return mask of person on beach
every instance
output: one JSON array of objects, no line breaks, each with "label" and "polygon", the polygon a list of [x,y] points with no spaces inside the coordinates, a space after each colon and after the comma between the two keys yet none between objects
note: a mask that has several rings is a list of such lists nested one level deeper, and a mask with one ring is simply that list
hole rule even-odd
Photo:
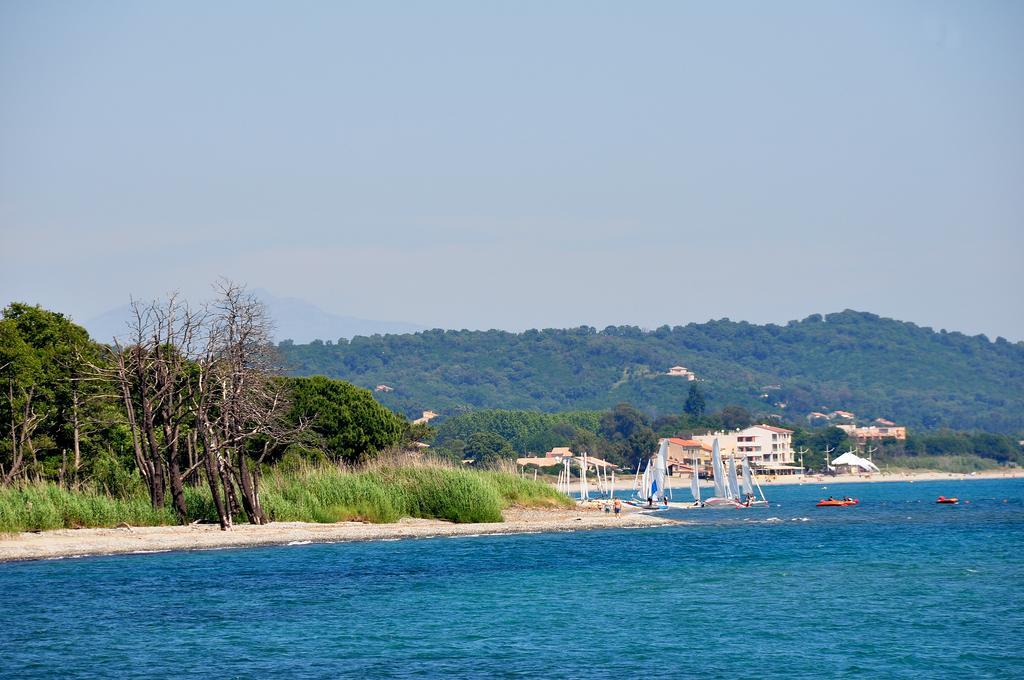
[{"label": "person on beach", "polygon": [[647,502],[647,506],[649,507],[653,507],[653,496],[648,496]]},{"label": "person on beach", "polygon": [[664,507],[668,508],[669,506],[669,500],[667,497],[663,497],[663,503]]},{"label": "person on beach", "polygon": [[621,513],[622,503],[620,499],[616,498],[613,503],[614,514],[618,517]]}]

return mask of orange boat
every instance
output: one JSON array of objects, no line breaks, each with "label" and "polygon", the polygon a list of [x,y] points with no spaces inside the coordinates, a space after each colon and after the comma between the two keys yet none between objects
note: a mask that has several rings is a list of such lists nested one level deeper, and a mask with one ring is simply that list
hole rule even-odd
[{"label": "orange boat", "polygon": [[958,504],[959,500],[957,497],[949,498],[943,496],[939,496],[936,503],[941,504]]},{"label": "orange boat", "polygon": [[858,505],[859,503],[859,499],[834,499],[830,498],[820,500],[816,505],[816,507],[842,507]]}]

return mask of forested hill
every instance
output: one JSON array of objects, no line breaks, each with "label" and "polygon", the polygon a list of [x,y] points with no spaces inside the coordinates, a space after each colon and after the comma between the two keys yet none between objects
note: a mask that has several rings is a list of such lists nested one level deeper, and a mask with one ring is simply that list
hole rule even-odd
[{"label": "forested hill", "polygon": [[288,367],[294,375],[324,374],[370,388],[385,384],[394,390],[375,393],[380,402],[411,417],[426,409],[448,414],[475,408],[513,408],[552,411],[602,408],[626,401],[655,415],[681,412],[691,383],[687,379],[665,375],[669,368],[680,364],[695,373],[710,410],[729,404],[744,406],[756,414],[776,413],[793,422],[812,411],[843,410],[855,412],[860,420],[882,417],[916,428],[948,427],[1006,432],[1024,431],[1024,344],[932,329],[849,310],[780,325],[760,325],[724,320],[644,331],[635,327],[582,328],[522,332],[434,330],[413,334],[360,337],[338,343],[280,344]]}]

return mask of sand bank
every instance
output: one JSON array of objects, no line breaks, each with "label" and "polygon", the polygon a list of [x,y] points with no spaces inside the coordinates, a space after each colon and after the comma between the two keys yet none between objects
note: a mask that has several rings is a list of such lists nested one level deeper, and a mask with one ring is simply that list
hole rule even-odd
[{"label": "sand bank", "polygon": [[320,524],[296,522],[277,522],[264,526],[239,525],[228,531],[222,531],[215,525],[204,525],[61,530],[0,535],[0,561],[44,559],[90,555],[123,554],[167,551],[251,547],[257,546],[463,536],[474,535],[572,531],[611,528],[634,528],[672,525],[680,522],[629,510],[618,517],[595,508],[580,508],[565,510],[513,509],[505,510],[505,523],[456,524],[445,521],[407,518],[393,524],[374,524],[355,522]]}]

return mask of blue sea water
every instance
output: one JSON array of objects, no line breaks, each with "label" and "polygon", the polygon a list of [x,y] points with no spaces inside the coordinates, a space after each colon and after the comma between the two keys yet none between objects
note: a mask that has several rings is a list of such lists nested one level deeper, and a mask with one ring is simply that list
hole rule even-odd
[{"label": "blue sea water", "polygon": [[[671,511],[694,524],[675,527],[552,534],[468,537],[101,557],[0,564],[0,675],[7,677],[554,677],[894,677],[1024,677],[1024,480],[770,487],[771,508],[739,511]],[[826,495],[860,497],[860,507],[817,509],[813,502]],[[971,501],[957,506],[938,506],[933,502],[940,493]]]}]

